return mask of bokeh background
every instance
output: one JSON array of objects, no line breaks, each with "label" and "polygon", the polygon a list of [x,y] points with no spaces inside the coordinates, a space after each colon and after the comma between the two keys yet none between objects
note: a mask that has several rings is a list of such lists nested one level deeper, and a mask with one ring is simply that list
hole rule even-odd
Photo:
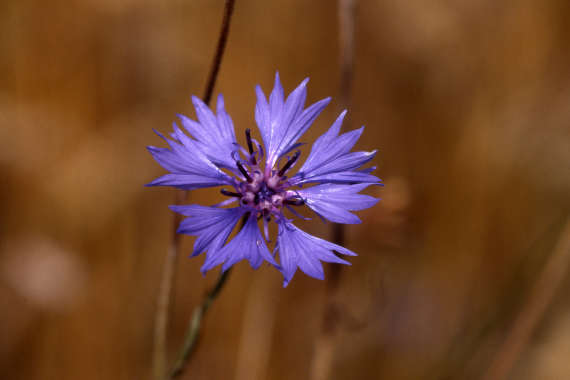
[{"label": "bokeh background", "polygon": [[[358,149],[380,149],[374,162],[386,187],[369,191],[383,199],[376,207],[359,213],[365,223],[347,229],[347,246],[360,254],[342,274],[338,298],[346,315],[336,339],[330,379],[480,379],[500,352],[518,315],[523,311],[540,272],[561,239],[569,211],[570,167],[570,2],[563,0],[461,0],[360,0],[357,7],[354,84],[348,124],[367,127]],[[219,30],[223,6],[222,0],[55,0],[49,1],[7,0],[0,2],[0,378],[12,380],[143,379],[150,377],[154,315],[162,265],[170,237],[174,189],[142,187],[163,172],[144,147],[162,144],[151,128],[167,133],[178,112],[194,117],[189,95],[202,93]],[[280,273],[266,266],[255,272],[241,262],[205,321],[202,339],[184,379],[310,379],[311,363],[325,305],[325,283],[298,273],[288,288],[282,289]],[[269,90],[278,69],[287,92],[309,75],[309,102],[333,95],[333,101],[302,141],[310,141],[326,130],[339,111],[338,27],[336,1],[238,1],[216,92],[223,92],[240,139],[245,128],[254,126],[255,83]],[[570,379],[570,279],[565,277],[517,360],[510,379]],[[215,271],[202,278],[199,271],[203,258],[187,259],[194,238],[183,237],[183,252],[178,261],[169,336],[170,358],[178,350],[192,309],[217,277]],[[192,194],[192,202],[214,203],[221,198],[214,190]],[[327,237],[331,227],[317,221],[306,228],[315,235]]]}]

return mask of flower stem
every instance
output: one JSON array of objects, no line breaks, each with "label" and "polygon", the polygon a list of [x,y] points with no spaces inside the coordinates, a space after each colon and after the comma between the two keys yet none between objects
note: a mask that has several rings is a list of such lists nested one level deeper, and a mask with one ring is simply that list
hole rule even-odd
[{"label": "flower stem", "polygon": [[[155,380],[162,380],[166,374],[166,342],[168,322],[168,317],[171,307],[172,289],[172,285],[174,281],[176,263],[180,246],[180,238],[176,231],[181,220],[181,216],[175,212],[173,219],[173,231],[171,243],[166,256],[159,290],[155,322],[154,337],[153,368],[153,372]],[[204,102],[209,105],[218,75],[227,42],[232,14],[234,9],[235,0],[226,0],[224,10],[223,20],[214,58],[211,65],[203,98]],[[187,199],[188,195],[187,191],[178,191],[175,197],[175,204],[178,205],[182,203]],[[216,297],[214,296],[209,303]]]},{"label": "flower stem", "polygon": [[170,374],[170,379],[175,378],[181,375],[188,360],[198,340],[201,326],[202,319],[220,292],[226,282],[231,270],[231,268],[226,271],[221,273],[216,283],[205,296],[204,299],[200,305],[194,309],[184,341],[182,348]]},{"label": "flower stem", "polygon": [[[327,268],[325,303],[321,325],[321,330],[316,340],[312,361],[310,379],[315,380],[325,380],[330,378],[334,355],[338,326],[342,317],[342,311],[338,304],[338,289],[340,282],[342,270],[342,265],[332,264]],[[354,60],[354,21],[356,0],[338,0],[339,60],[340,77],[339,94],[339,103],[343,109],[349,108],[351,102]],[[344,245],[345,235],[344,224],[332,224],[332,239],[335,244]],[[348,128],[348,122],[346,122],[344,128]]]},{"label": "flower stem", "polygon": [[203,99],[204,103],[209,104],[210,103],[214,88],[221,64],[227,42],[231,20],[234,8],[235,0],[226,0],[225,3],[224,13],[218,42],[214,58],[211,66]]}]

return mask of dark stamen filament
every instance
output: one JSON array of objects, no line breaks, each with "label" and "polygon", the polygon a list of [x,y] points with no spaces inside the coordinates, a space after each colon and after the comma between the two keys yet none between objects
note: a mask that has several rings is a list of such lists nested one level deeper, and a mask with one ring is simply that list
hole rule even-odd
[{"label": "dark stamen filament", "polygon": [[251,183],[253,180],[250,176],[246,169],[244,167],[242,163],[238,160],[236,163],[239,170],[244,176],[246,178],[247,182]]},{"label": "dark stamen filament", "polygon": [[280,177],[284,175],[287,170],[294,164],[299,157],[300,155],[300,151],[296,151],[294,155],[293,155],[279,172],[278,174]]},{"label": "dark stamen filament", "polygon": [[253,156],[254,148],[253,150],[253,145],[251,137],[251,131],[249,128],[245,130],[245,131],[249,152],[251,156],[251,160],[253,165],[257,164],[256,163],[256,160],[254,154]]},{"label": "dark stamen filament", "polygon": [[284,201],[284,203],[295,206],[299,206],[304,205],[304,200],[299,198],[293,199],[288,199]]},{"label": "dark stamen filament", "polygon": [[241,197],[242,195],[238,193],[229,191],[225,189],[221,189],[220,191],[223,195],[231,197]]},{"label": "dark stamen filament", "polygon": [[253,153],[253,146],[251,136],[251,131],[249,128],[245,130],[249,152],[250,154]]}]

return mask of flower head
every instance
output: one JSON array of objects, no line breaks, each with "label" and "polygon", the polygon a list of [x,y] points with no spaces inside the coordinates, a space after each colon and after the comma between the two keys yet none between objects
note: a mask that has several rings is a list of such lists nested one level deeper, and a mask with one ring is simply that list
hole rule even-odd
[{"label": "flower head", "polygon": [[[331,98],[323,99],[305,108],[307,78],[286,99],[277,73],[274,87],[268,100],[259,86],[256,87],[257,102],[255,116],[262,143],[256,140],[248,128],[245,132],[246,145],[242,146],[236,141],[233,122],[225,110],[223,96],[218,96],[216,115],[198,98],[192,97],[198,121],[178,115],[182,125],[191,138],[174,123],[170,140],[157,132],[168,143],[169,148],[147,147],[155,160],[170,173],[153,180],[149,185],[171,186],[186,190],[222,186],[221,194],[229,198],[214,206],[184,205],[170,208],[188,217],[179,224],[178,232],[197,237],[192,256],[206,252],[206,259],[201,269],[203,273],[221,264],[224,271],[239,261],[248,260],[253,268],[258,268],[265,259],[283,273],[285,286],[289,283],[298,268],[308,275],[320,279],[325,278],[321,262],[350,264],[333,253],[357,255],[348,249],[313,236],[297,228],[285,214],[303,218],[294,208],[306,206],[324,219],[337,223],[360,224],[360,219],[351,212],[371,207],[378,199],[358,193],[371,184],[380,184],[380,179],[371,174],[374,168],[360,168],[373,158],[376,152],[350,152],[363,131],[363,127],[340,135],[340,130],[346,111],[339,116],[326,133],[316,140],[307,158],[296,173],[291,175],[295,166],[302,159],[298,141],[329,102]],[[266,246],[269,241],[268,224],[273,221],[278,225],[278,234],[273,252]],[[240,231],[228,242],[228,238],[241,219],[242,223]],[[225,207],[236,203],[235,207]]]}]

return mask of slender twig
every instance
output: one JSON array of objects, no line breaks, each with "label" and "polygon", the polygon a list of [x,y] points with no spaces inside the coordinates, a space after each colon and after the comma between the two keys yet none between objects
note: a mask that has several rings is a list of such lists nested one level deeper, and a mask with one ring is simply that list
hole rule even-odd
[{"label": "slender twig", "polygon": [[[222,272],[214,285],[206,294],[201,304],[194,309],[183,344],[176,361],[170,374],[169,380],[181,375],[198,341],[202,320],[208,310],[213,302],[217,297],[225,284],[231,271],[231,267],[227,270]],[[239,229],[243,228],[250,214],[246,213],[242,218]]]},{"label": "slender twig", "polygon": [[223,287],[229,275],[231,268],[226,271],[221,273],[216,283],[206,295],[202,303],[194,309],[186,335],[183,344],[182,348],[170,374],[170,378],[175,378],[182,374],[186,364],[198,340],[202,319]]},{"label": "slender twig", "polygon": [[340,103],[343,108],[349,108],[352,100],[352,92],[354,65],[354,38],[355,12],[356,0],[339,0],[338,9],[339,33],[339,55],[340,77]]},{"label": "slender twig", "polygon": [[503,345],[496,355],[489,368],[482,378],[484,380],[499,380],[507,378],[528,341],[567,274],[570,264],[570,219],[568,219],[553,251],[549,256],[545,265],[533,287],[524,306],[515,321]]},{"label": "slender twig", "polygon": [[[339,97],[339,102],[341,109],[347,109],[351,106],[354,59],[354,30],[355,4],[356,0],[338,0],[338,7],[339,37],[339,60],[340,74]],[[332,265],[333,270],[329,274],[327,282],[330,291],[336,289],[338,285],[340,273],[342,266],[336,265]],[[345,229],[343,224],[333,224],[332,227],[333,240],[336,244],[343,245],[345,238]],[[345,120],[344,129],[349,129],[349,120]]]},{"label": "slender twig", "polygon": [[[166,373],[166,338],[167,334],[168,318],[171,306],[172,290],[175,274],[175,268],[180,246],[180,238],[176,231],[181,220],[181,216],[175,212],[173,219],[173,232],[170,245],[164,263],[161,282],[158,297],[154,336],[153,368],[154,378],[157,380],[163,379]],[[226,0],[225,5],[221,29],[214,58],[210,70],[203,98],[204,103],[209,104],[211,99],[221,64],[227,41],[231,19],[234,7],[235,0]],[[175,197],[175,204],[181,204],[186,200],[188,195],[186,191],[178,191]]]},{"label": "slender twig", "polygon": [[213,91],[217,78],[221,64],[226,45],[227,45],[227,39],[229,34],[229,30],[234,8],[235,0],[226,0],[225,3],[224,13],[218,42],[214,58],[210,70],[205,91],[204,93],[203,100],[206,104],[210,103]]},{"label": "slender twig", "polygon": [[[312,362],[311,375],[311,380],[325,380],[329,378],[332,367],[337,329],[342,316],[338,301],[338,290],[343,266],[336,264],[328,265],[326,281],[326,294],[321,331],[315,343],[315,349]],[[355,7],[356,0],[338,0],[339,61],[340,72],[339,101],[342,109],[348,109],[351,103],[354,59],[354,29]],[[332,239],[335,244],[344,245],[345,235],[345,227],[340,224],[332,224]],[[349,125],[347,120],[344,129]]]},{"label": "slender twig", "polygon": [[[346,109],[350,107],[352,94],[353,71],[354,61],[354,34],[355,0],[338,0],[338,7],[339,35],[339,61],[340,71],[339,102],[341,108]],[[330,265],[329,272],[327,278],[327,287],[329,292],[335,293],[340,279],[341,265]],[[336,244],[343,245],[345,241],[345,231],[344,224],[332,224],[332,235],[333,240]],[[349,119],[344,122],[344,129],[349,129]]]}]

